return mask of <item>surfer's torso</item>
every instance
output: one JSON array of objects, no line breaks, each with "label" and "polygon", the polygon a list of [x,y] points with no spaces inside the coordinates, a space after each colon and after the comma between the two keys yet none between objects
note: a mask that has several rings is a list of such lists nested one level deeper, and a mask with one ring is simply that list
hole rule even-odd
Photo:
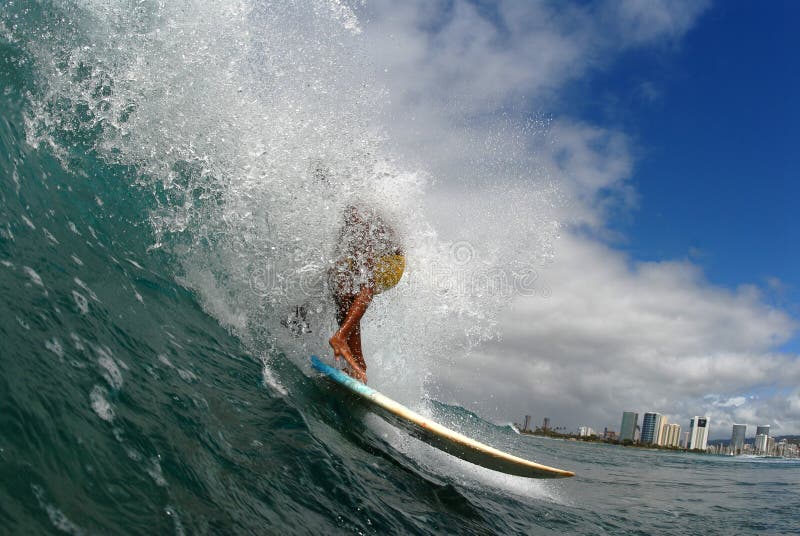
[{"label": "surfer's torso", "polygon": [[338,259],[334,265],[331,275],[333,279],[332,283],[340,290],[348,294],[356,294],[362,286],[368,286],[378,293],[393,287],[401,280],[405,267],[405,259],[399,239],[393,228],[373,209],[351,206],[345,210],[344,221],[340,234],[337,253]]}]

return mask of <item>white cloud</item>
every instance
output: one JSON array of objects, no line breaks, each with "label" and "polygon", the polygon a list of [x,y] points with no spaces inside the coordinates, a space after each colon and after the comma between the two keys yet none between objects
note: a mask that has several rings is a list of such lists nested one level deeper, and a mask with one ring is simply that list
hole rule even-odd
[{"label": "white cloud", "polygon": [[[519,297],[500,318],[501,340],[484,345],[454,367],[449,360],[435,361],[432,370],[443,395],[501,421],[531,413],[539,420],[546,415],[564,424],[618,427],[622,410],[661,411],[685,426],[692,415],[709,414],[715,437],[731,422],[773,422],[783,432],[800,432],[800,393],[788,390],[800,380],[800,360],[773,350],[793,335],[795,323],[785,312],[767,305],[756,287],[744,285],[731,291],[706,280],[700,267],[686,260],[638,263],[591,237],[607,235],[605,224],[609,211],[636,206],[635,171],[631,139],[626,134],[572,117],[559,92],[567,83],[613,63],[623,51],[636,47],[676,47],[709,5],[703,1],[628,0],[573,5],[500,1],[489,11],[470,2],[386,2],[371,3],[363,34],[378,77],[392,101],[381,119],[398,154],[428,169],[436,182],[429,199],[430,217],[444,239],[470,240],[483,260],[492,263],[534,262],[552,296]],[[640,87],[643,98],[660,99],[659,89],[645,81]],[[556,260],[543,270],[541,260]],[[576,231],[591,228],[591,236]]]},{"label": "white cloud", "polygon": [[496,394],[490,408],[484,405],[479,409],[500,420],[526,414],[551,417],[560,424],[618,428],[622,411],[657,411],[671,416],[685,426],[692,415],[709,414],[716,435],[727,433],[732,422],[782,422],[783,433],[800,430],[800,414],[790,411],[797,398],[775,396],[768,401],[747,398],[748,394],[769,385],[771,390],[793,387],[800,381],[800,357],[772,352],[772,348],[790,338],[797,324],[783,312],[765,305],[749,286],[733,291],[717,288],[704,279],[700,270],[689,262],[635,263],[616,250],[568,232],[556,244],[555,263],[541,274],[553,291],[551,298],[532,297],[518,298],[500,321],[502,340],[489,343],[462,362],[456,376],[439,370],[448,390],[465,400],[477,400],[485,384]]},{"label": "white cloud", "polygon": [[631,174],[630,139],[624,134],[569,117],[569,105],[561,100],[559,91],[566,83],[612,63],[620,51],[632,47],[677,41],[705,8],[705,2],[645,3],[632,1],[573,5],[500,1],[491,13],[468,1],[451,2],[373,2],[368,7],[369,23],[364,25],[366,47],[378,79],[386,86],[391,101],[380,121],[399,155],[429,170],[445,196],[455,188],[492,187],[498,183],[526,182],[532,188],[554,179],[573,202],[567,217],[596,228],[601,227],[610,203],[635,204],[636,196],[626,183]]},{"label": "white cloud", "polygon": [[615,28],[623,33],[625,38],[636,43],[652,41],[660,38],[677,39],[683,36],[693,25],[699,14],[708,8],[710,2],[701,0],[697,1],[637,0],[624,0],[620,2],[610,2],[605,4],[601,10],[614,22]]}]

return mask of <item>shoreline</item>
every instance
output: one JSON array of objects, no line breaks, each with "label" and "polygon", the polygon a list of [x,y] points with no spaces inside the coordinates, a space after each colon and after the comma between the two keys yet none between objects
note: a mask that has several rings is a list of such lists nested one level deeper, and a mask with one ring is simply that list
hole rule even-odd
[{"label": "shoreline", "polygon": [[571,434],[564,434],[552,431],[543,431],[540,429],[532,430],[522,430],[513,425],[514,430],[520,435],[527,436],[531,436],[568,441],[600,444],[655,451],[660,451],[688,453],[735,458],[740,457],[763,458],[794,460],[800,459],[799,457],[793,457],[770,455],[760,455],[749,453],[736,454],[717,452],[709,452],[708,450],[696,449],[689,449],[682,447],[663,446],[652,444],[644,444],[628,440],[620,441],[612,439],[605,439],[598,436],[578,436]]}]

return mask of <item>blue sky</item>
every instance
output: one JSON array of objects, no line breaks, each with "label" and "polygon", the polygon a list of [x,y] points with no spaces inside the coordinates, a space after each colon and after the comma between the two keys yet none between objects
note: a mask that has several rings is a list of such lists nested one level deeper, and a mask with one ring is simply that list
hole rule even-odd
[{"label": "blue sky", "polygon": [[[679,43],[660,44],[623,54],[611,66],[571,85],[569,103],[580,107],[580,114],[596,122],[623,129],[635,140],[637,161],[632,180],[638,194],[638,204],[633,210],[616,212],[611,224],[626,237],[615,244],[637,259],[652,260],[687,257],[703,267],[711,282],[733,288],[743,284],[757,284],[765,290],[765,299],[788,310],[796,319],[800,314],[800,249],[800,228],[795,219],[800,191],[800,131],[800,59],[800,32],[796,32],[796,21],[800,19],[800,2],[719,2],[701,16]],[[799,350],[797,338],[785,348]]]}]

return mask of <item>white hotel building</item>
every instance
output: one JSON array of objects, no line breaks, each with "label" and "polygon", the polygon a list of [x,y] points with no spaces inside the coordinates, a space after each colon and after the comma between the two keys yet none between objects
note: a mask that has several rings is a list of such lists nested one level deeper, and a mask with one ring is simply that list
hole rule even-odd
[{"label": "white hotel building", "polygon": [[696,416],[690,420],[689,440],[688,449],[697,449],[705,451],[707,447],[708,435],[708,418]]}]

